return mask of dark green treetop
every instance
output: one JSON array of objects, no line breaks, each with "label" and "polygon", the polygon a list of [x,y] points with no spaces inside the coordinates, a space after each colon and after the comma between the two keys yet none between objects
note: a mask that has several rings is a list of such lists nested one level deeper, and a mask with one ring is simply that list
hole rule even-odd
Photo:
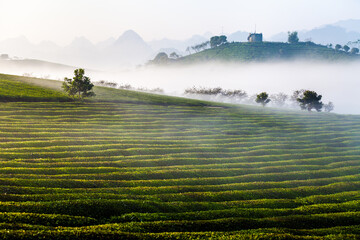
[{"label": "dark green treetop", "polygon": [[359,53],[359,49],[355,47],[351,49],[350,53],[353,54],[358,54]]},{"label": "dark green treetop", "polygon": [[323,106],[323,105],[322,101],[321,103],[322,95],[318,95],[315,91],[306,90],[301,98],[298,98],[297,100],[300,104],[301,109],[310,111],[313,109],[314,109],[319,112],[320,112]]},{"label": "dark green treetop", "polygon": [[215,36],[211,37],[210,42],[210,47],[213,48],[221,45],[227,43],[227,37],[224,35],[220,35],[222,36]]},{"label": "dark green treetop", "polygon": [[256,99],[255,101],[263,106],[263,107],[271,101],[272,100],[268,99],[269,95],[265,92],[261,92],[263,93],[258,94]]},{"label": "dark green treetop", "polygon": [[295,31],[293,32],[288,32],[288,42],[292,44],[294,43],[298,43],[299,42],[298,33],[299,32]]}]

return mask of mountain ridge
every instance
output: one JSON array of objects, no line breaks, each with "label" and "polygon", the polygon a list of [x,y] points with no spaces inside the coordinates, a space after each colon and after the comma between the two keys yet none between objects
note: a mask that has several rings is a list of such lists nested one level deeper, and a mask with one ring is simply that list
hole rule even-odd
[{"label": "mountain ridge", "polygon": [[[158,40],[146,41],[135,31],[130,29],[126,31],[117,38],[109,38],[97,43],[92,42],[84,36],[75,38],[71,43],[63,47],[58,45],[51,41],[43,41],[37,44],[33,44],[24,36],[4,40],[0,42],[0,53],[24,58],[39,59],[47,61],[80,66],[87,68],[91,68],[107,70],[118,69],[122,67],[129,67],[143,64],[155,57],[158,52],[165,51],[169,54],[171,52],[175,52],[181,55],[187,55],[186,48],[209,40],[209,36],[214,35],[208,32],[201,34],[194,35],[187,39],[183,40],[177,40],[166,38]],[[350,19],[322,26],[309,30],[298,31],[300,40],[305,41],[310,40],[316,43],[325,45],[330,44],[340,44],[342,45],[357,41],[360,37],[360,20]],[[227,34],[229,42],[245,42],[249,33],[245,31],[237,31],[231,34]],[[264,38],[272,41],[287,42],[287,33],[283,32],[269,37]],[[355,43],[351,43],[350,47],[360,47],[360,45]]]}]

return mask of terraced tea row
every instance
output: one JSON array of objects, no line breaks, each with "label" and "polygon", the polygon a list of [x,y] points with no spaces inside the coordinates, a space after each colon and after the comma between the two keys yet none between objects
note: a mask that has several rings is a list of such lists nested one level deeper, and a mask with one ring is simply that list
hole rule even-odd
[{"label": "terraced tea row", "polygon": [[[300,113],[295,111],[283,112],[278,110],[241,106],[221,105],[127,92],[125,97],[117,96],[111,101],[79,103],[69,102],[24,102],[0,103],[0,238],[20,237],[31,239],[46,237],[50,239],[71,239],[75,236],[84,239],[150,239],[154,238],[185,239],[198,238],[235,239],[263,234],[264,238],[300,238],[306,235],[311,239],[339,236],[346,231],[348,237],[358,236],[360,196],[360,117],[330,114]],[[109,90],[113,96],[117,91]]]}]

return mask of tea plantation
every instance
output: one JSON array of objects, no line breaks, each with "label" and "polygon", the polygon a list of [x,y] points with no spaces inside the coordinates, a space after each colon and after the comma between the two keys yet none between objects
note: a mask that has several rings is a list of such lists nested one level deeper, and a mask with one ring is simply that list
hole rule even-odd
[{"label": "tea plantation", "polygon": [[290,111],[241,105],[228,105],[121,90],[96,87],[97,97],[84,103],[71,101],[58,90],[61,82],[4,75],[0,76],[0,239],[358,239],[360,235],[360,116]]}]

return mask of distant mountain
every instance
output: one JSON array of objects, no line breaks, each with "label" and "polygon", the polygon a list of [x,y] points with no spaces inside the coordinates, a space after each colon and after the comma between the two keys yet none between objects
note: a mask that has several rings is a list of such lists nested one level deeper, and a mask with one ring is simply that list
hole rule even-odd
[{"label": "distant mountain", "polygon": [[94,44],[86,38],[82,36],[83,37],[78,37],[73,40],[67,47],[69,48],[80,49],[89,49],[94,48]]},{"label": "distant mountain", "polygon": [[200,35],[194,35],[190,38],[182,41],[180,40],[173,40],[165,38],[160,40],[154,40],[149,42],[149,44],[157,53],[161,49],[176,49],[177,51],[178,52],[182,54],[186,54],[186,48],[190,46],[194,46],[195,45],[209,40],[210,39],[209,35],[211,36],[212,34],[208,32],[204,34],[206,36]]},{"label": "distant mountain", "polygon": [[360,38],[360,33],[349,31],[341,27],[330,25],[328,25],[323,27],[314,29],[306,32],[301,32],[300,37],[302,40],[308,39],[314,42],[322,44],[328,44],[330,43],[335,44],[339,43],[340,44],[346,44],[351,41],[355,41]]},{"label": "distant mountain", "polygon": [[114,44],[116,40],[116,39],[112,37],[110,38],[105,40],[97,43],[96,46],[99,49],[103,49],[110,46]]},{"label": "distant mountain", "polygon": [[60,54],[62,61],[60,61],[71,65],[83,65],[87,67],[95,67],[93,64],[96,59],[98,58],[99,54],[97,50],[95,45],[85,37],[78,37],[73,40],[69,45],[63,48]]},{"label": "distant mountain", "polygon": [[6,53],[17,56],[25,57],[29,57],[32,53],[35,46],[31,43],[29,41],[25,36],[18,36],[20,37],[12,38],[8,39],[1,42],[0,43],[0,52],[2,53]]},{"label": "distant mountain", "polygon": [[[130,67],[145,63],[151,59],[160,51],[168,53],[175,52],[181,55],[187,55],[186,48],[209,40],[214,34],[207,32],[201,35],[196,35],[184,40],[177,40],[165,38],[148,42],[145,42],[139,34],[132,30],[128,30],[117,38],[109,38],[101,42],[95,44],[84,37],[75,38],[68,46],[61,47],[50,41],[45,41],[38,44],[33,44],[25,36],[0,41],[0,54],[7,54],[24,58],[39,59],[87,68],[107,70],[115,70],[121,68]],[[299,37],[301,41],[305,41],[310,40],[319,44],[339,44],[344,45],[351,41],[355,41],[360,39],[360,20],[355,20],[346,20],[304,31],[299,31]],[[241,30],[227,35],[229,42],[246,42],[249,33]],[[272,41],[287,42],[287,33],[283,32],[271,37],[264,36],[264,38]],[[355,44],[349,47],[360,47]]]},{"label": "distant mountain", "polygon": [[147,45],[144,40],[140,37],[141,36],[134,31],[132,30],[127,30],[116,40],[114,44],[117,45],[127,44],[142,45]]},{"label": "distant mountain", "polygon": [[348,19],[350,20],[345,20],[337,22],[331,25],[340,27],[346,29],[346,31],[352,32],[356,32],[360,33],[360,20],[358,19]]},{"label": "distant mountain", "polygon": [[[302,41],[312,41],[319,44],[334,44],[332,45],[339,44],[343,45],[356,41],[360,38],[360,20],[348,20],[346,21],[342,21],[332,24],[323,26],[309,30],[298,31],[299,39]],[[287,40],[287,33],[283,32],[275,35],[270,38],[271,41],[275,41],[286,42]]]},{"label": "distant mountain", "polygon": [[85,37],[77,37],[68,45],[64,47],[57,46],[56,44],[48,41],[37,44],[32,44],[26,37],[22,36],[0,42],[0,53],[7,54],[11,56],[18,56],[22,58],[26,58],[39,59],[87,68],[100,69],[117,69],[123,67],[136,66],[134,65],[142,64],[151,59],[155,51],[135,32],[131,30],[124,32],[118,39],[110,38],[97,44],[94,44]]},{"label": "distant mountain", "polygon": [[152,48],[135,32],[131,30],[128,30],[121,35],[114,43],[110,45],[106,48],[104,50],[105,55],[103,57],[103,61],[107,63],[107,65],[135,65],[142,64],[149,60],[154,52]]}]

